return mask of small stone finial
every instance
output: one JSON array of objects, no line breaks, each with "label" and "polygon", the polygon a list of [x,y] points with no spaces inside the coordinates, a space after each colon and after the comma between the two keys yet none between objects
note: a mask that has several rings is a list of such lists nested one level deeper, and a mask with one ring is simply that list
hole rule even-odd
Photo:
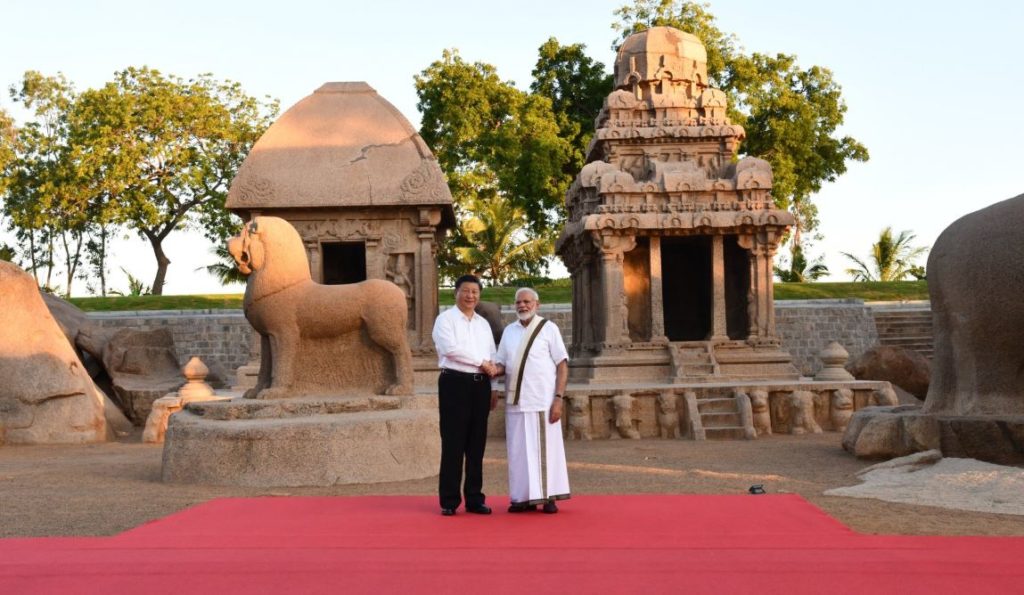
[{"label": "small stone finial", "polygon": [[182,406],[191,401],[202,398],[209,397],[214,395],[213,389],[204,381],[209,373],[208,367],[204,364],[200,358],[194,356],[182,367],[182,372],[188,382],[179,389],[178,394],[182,401]]},{"label": "small stone finial", "polygon": [[833,341],[826,346],[818,355],[819,359],[823,362],[823,366],[819,372],[815,375],[814,380],[819,381],[842,381],[853,380],[854,378],[844,367],[849,357],[849,353],[837,342]]}]

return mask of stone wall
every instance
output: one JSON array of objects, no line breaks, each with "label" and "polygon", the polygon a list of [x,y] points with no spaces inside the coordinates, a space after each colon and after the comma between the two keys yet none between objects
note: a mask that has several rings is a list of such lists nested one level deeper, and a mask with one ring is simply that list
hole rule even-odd
[{"label": "stone wall", "polygon": [[168,328],[172,333],[179,362],[183,365],[193,356],[198,356],[212,369],[219,367],[230,375],[240,366],[244,365],[249,360],[251,329],[241,310],[181,310],[177,311],[88,312],[89,319],[104,329],[132,328],[146,330]]},{"label": "stone wall", "polygon": [[[182,364],[195,354],[208,364],[217,364],[229,373],[248,362],[251,330],[241,310],[182,310],[184,311],[118,312],[89,313],[90,319],[106,329],[128,327],[149,329],[168,326],[173,334],[177,352]],[[803,300],[776,302],[776,327],[785,347],[793,356],[797,367],[804,375],[812,375],[821,367],[816,355],[830,341],[837,341],[849,351],[852,359],[879,341],[871,310],[860,300]],[[571,337],[571,307],[567,304],[541,305],[541,314],[558,325],[567,344]],[[505,322],[510,323],[516,318],[512,307],[505,307],[502,312]]]},{"label": "stone wall", "polygon": [[851,361],[879,342],[872,310],[860,299],[826,299],[822,300],[790,300],[775,302],[776,329],[784,346],[793,357],[795,366],[804,376],[813,376],[822,366],[816,355],[831,341],[839,342],[849,353]]}]

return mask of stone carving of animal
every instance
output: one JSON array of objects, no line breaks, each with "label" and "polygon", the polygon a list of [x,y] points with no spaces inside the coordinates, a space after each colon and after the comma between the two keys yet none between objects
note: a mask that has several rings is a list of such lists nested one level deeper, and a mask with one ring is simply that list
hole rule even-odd
[{"label": "stone carving of animal", "polygon": [[[614,412],[614,425],[617,432],[622,438],[639,439],[640,437],[639,433],[633,424],[632,405],[633,407],[633,397],[627,393],[620,393],[613,396],[611,400]],[[616,437],[614,432],[611,437]]]},{"label": "stone carving of animal", "polygon": [[846,388],[834,390],[831,396],[830,418],[834,431],[844,432],[853,414],[854,405],[853,394],[853,390]]},{"label": "stone carving of animal", "polygon": [[[286,221],[276,217],[258,216],[246,225],[240,235],[229,240],[228,247],[240,270],[249,276],[243,303],[246,317],[261,337],[261,365],[257,386],[246,393],[248,398],[277,398],[337,392],[338,388],[399,395],[413,393],[413,370],[407,335],[407,306],[405,293],[391,282],[376,279],[348,285],[322,285],[312,280],[304,246],[298,232]],[[355,353],[363,355],[358,361],[337,360],[336,353]],[[384,361],[374,346],[390,355],[391,365]],[[352,344],[363,349],[353,351]]]},{"label": "stone carving of animal", "polygon": [[665,438],[679,438],[681,433],[680,428],[680,420],[676,402],[676,394],[669,392],[657,394],[659,436]]},{"label": "stone carving of animal", "polygon": [[870,398],[870,404],[877,406],[893,406],[898,405],[898,396],[896,392],[889,383],[887,383],[883,388],[873,391]]},{"label": "stone carving of animal", "polygon": [[567,397],[569,401],[568,418],[568,422],[567,426],[569,439],[592,440],[590,428],[591,425],[589,399],[585,394]]},{"label": "stone carving of animal", "polygon": [[815,433],[822,433],[822,430],[815,418],[814,411],[814,393],[807,391],[794,391],[788,397],[790,429],[790,434],[803,434],[808,432]]},{"label": "stone carving of animal", "polygon": [[771,419],[769,407],[769,394],[767,390],[761,389],[753,389],[749,394],[751,404],[753,425],[756,431],[757,435],[772,435],[771,423]]}]

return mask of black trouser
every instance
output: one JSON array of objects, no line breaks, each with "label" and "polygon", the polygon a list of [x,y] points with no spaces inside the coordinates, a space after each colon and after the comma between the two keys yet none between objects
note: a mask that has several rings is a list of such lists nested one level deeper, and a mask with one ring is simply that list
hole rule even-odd
[{"label": "black trouser", "polygon": [[465,482],[463,490],[466,506],[472,507],[484,504],[485,496],[482,491],[482,462],[486,444],[487,422],[490,409],[490,379],[484,374],[472,374],[443,369],[438,379],[440,433],[441,437],[441,458],[439,478],[440,507],[455,509],[461,503],[460,492],[464,463],[465,469]]}]

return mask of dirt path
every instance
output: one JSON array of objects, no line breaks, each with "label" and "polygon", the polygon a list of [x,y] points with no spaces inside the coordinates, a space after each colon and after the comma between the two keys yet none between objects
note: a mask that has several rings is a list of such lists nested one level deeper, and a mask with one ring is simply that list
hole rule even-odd
[{"label": "dirt path", "polygon": [[[768,493],[797,493],[856,531],[865,533],[971,535],[1024,535],[1024,517],[971,512],[823,495],[825,489],[859,483],[854,473],[869,465],[840,450],[838,434],[829,433],[813,436],[773,436],[751,441],[616,440],[566,443],[574,498],[599,493],[674,493],[741,494],[752,484],[763,484]],[[160,483],[161,447],[136,443],[113,443],[81,446],[0,447],[0,536],[111,535],[212,498],[231,496],[304,495],[435,494],[436,478],[385,484],[306,488],[249,489],[245,488],[171,485]],[[490,440],[485,465],[485,492],[497,496],[507,493],[503,440]]]}]

